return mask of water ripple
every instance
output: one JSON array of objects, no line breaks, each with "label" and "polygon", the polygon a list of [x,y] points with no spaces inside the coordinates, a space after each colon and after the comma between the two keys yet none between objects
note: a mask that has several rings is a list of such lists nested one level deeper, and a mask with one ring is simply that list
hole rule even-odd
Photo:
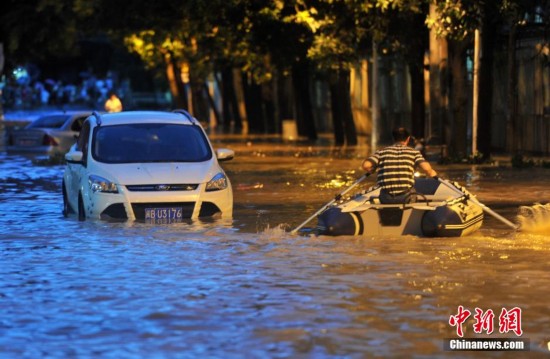
[{"label": "water ripple", "polygon": [[[525,336],[531,340],[532,352],[547,352],[550,310],[547,306],[550,238],[541,234],[511,232],[490,218],[482,230],[470,237],[445,239],[397,238],[339,238],[290,236],[287,225],[310,215],[332,196],[335,186],[322,187],[332,176],[330,171],[344,173],[352,160],[329,164],[317,163],[326,179],[304,178],[306,164],[292,159],[273,158],[279,167],[263,175],[257,157],[228,166],[233,183],[264,183],[256,192],[236,191],[235,219],[227,221],[198,221],[159,227],[140,223],[81,222],[61,216],[61,165],[37,163],[25,158],[0,156],[0,338],[0,356],[26,358],[104,357],[108,358],[267,357],[421,357],[442,356],[442,338],[455,336],[454,328],[448,325],[449,316],[455,313],[459,305],[489,309],[518,306],[522,307]],[[520,185],[524,180],[488,170],[470,177],[479,187],[480,198],[501,197],[502,185],[489,189],[480,178],[499,184],[504,178]],[[306,187],[318,180],[315,194],[288,183],[304,183]],[[506,217],[514,214],[512,207],[498,208]],[[528,190],[548,191],[536,183]]]}]

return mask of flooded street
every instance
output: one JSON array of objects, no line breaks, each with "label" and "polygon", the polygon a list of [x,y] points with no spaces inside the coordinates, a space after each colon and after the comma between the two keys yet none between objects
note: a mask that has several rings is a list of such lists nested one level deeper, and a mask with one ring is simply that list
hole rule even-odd
[{"label": "flooded street", "polygon": [[[134,222],[77,221],[76,217],[62,217],[61,181],[64,165],[0,152],[0,356],[9,358],[70,357],[99,357],[120,358],[143,357],[237,357],[438,357],[445,356],[536,357],[550,354],[550,260],[550,232],[535,233],[512,230],[488,215],[481,230],[465,238],[375,237],[371,238],[296,236],[288,233],[363,174],[358,170],[365,153],[337,149],[212,136],[214,146],[235,149],[235,160],[222,163],[233,184],[235,206],[233,220],[208,220],[160,226]],[[513,169],[498,166],[434,165],[442,177],[463,183],[484,204],[515,223],[519,206],[550,202],[549,169]],[[463,326],[466,338],[517,338],[529,340],[531,352],[450,352],[443,349],[444,338],[457,338],[457,328],[449,325],[449,316],[456,315],[460,305],[474,313]],[[512,332],[499,334],[499,313],[520,307],[522,336]],[[475,308],[495,312],[495,333],[477,335],[473,330]],[[374,176],[365,182],[363,189],[374,183]]]}]

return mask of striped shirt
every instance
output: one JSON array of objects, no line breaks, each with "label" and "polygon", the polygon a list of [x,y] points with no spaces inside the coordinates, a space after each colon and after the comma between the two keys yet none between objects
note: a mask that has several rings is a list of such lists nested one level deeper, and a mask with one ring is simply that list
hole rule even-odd
[{"label": "striped shirt", "polygon": [[426,161],[419,151],[410,147],[400,144],[396,144],[377,151],[366,160],[373,164],[373,166],[378,168],[377,182],[379,186],[387,191],[392,195],[397,195],[407,191],[414,186],[414,175],[415,167],[421,163]]}]

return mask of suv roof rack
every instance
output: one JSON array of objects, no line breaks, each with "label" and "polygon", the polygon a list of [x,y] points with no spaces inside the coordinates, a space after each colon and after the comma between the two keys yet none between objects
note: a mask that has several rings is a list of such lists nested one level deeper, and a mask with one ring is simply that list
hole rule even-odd
[{"label": "suv roof rack", "polygon": [[176,109],[171,112],[176,113],[178,113],[184,115],[192,124],[197,125],[199,124],[198,120],[191,115],[190,113],[185,110],[181,109]]},{"label": "suv roof rack", "polygon": [[100,126],[101,126],[102,122],[101,116],[97,111],[93,111],[92,116],[94,116],[96,119],[97,125]]}]

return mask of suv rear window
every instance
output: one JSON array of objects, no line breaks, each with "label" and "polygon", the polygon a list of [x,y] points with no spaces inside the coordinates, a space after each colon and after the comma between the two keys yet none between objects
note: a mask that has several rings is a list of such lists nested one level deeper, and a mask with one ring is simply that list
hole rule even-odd
[{"label": "suv rear window", "polygon": [[199,127],[191,125],[169,124],[149,123],[151,124],[131,124],[96,127],[92,147],[92,156],[98,161],[108,163],[135,163],[158,162],[200,162],[208,160],[213,156],[206,137]]},{"label": "suv rear window", "polygon": [[68,117],[69,116],[63,115],[55,115],[51,116],[47,116],[41,117],[29,124],[28,128],[58,128],[62,127],[65,122],[67,121]]}]

